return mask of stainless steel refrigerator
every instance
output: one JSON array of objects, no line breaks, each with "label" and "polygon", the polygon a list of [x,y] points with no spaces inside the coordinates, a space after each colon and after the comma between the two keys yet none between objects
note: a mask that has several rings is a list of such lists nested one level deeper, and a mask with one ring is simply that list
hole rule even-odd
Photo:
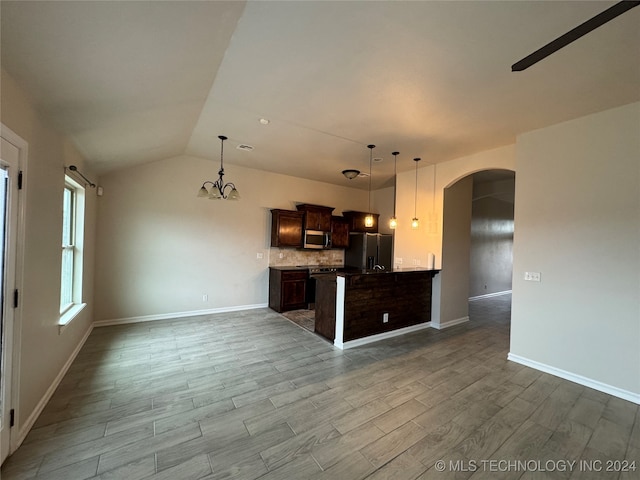
[{"label": "stainless steel refrigerator", "polygon": [[393,236],[389,234],[369,233],[350,233],[349,243],[349,247],[345,252],[345,265],[351,267],[363,269],[373,269],[377,264],[387,270],[392,269],[392,264]]}]

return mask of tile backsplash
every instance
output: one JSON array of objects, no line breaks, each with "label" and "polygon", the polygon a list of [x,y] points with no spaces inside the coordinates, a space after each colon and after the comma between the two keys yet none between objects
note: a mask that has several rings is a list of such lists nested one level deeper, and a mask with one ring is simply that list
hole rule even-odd
[{"label": "tile backsplash", "polygon": [[309,250],[286,248],[270,248],[269,253],[269,266],[286,266],[309,265],[344,265],[344,250]]}]

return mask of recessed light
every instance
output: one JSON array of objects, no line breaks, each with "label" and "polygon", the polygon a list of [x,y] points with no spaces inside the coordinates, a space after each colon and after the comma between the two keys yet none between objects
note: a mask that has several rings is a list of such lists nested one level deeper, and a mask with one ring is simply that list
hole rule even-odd
[{"label": "recessed light", "polygon": [[362,172],[357,176],[360,177],[369,177],[369,173],[363,172]]},{"label": "recessed light", "polygon": [[270,122],[271,121],[265,118],[260,118],[259,120],[260,124],[264,125],[268,125]]},{"label": "recessed light", "polygon": [[251,151],[255,148],[253,146],[245,144],[241,144],[237,145],[236,149],[246,151]]},{"label": "recessed light", "polygon": [[371,160],[375,163],[378,163],[383,161],[383,158],[377,157],[379,158],[374,158]]}]

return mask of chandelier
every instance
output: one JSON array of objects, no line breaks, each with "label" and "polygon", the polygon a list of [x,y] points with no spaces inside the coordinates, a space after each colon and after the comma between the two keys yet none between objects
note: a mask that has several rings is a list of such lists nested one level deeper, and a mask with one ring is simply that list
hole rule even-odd
[{"label": "chandelier", "polygon": [[[229,182],[225,184],[223,178],[224,174],[223,159],[224,142],[228,138],[221,135],[217,137],[220,139],[221,143],[220,164],[219,177],[215,182],[211,181],[205,181],[199,190],[197,196],[201,198],[238,200],[240,196],[238,191],[233,183]],[[210,184],[211,185],[210,190],[207,190],[206,186]],[[225,193],[228,188],[231,189],[228,194]]]}]

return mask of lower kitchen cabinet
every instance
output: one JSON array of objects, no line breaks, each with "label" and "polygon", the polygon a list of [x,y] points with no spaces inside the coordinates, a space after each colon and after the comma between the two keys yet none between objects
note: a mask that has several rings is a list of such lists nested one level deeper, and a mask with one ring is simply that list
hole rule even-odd
[{"label": "lower kitchen cabinet", "polygon": [[289,270],[278,268],[270,267],[269,280],[269,307],[278,312],[307,308],[307,303],[306,292],[308,277],[308,270],[293,269]]}]

